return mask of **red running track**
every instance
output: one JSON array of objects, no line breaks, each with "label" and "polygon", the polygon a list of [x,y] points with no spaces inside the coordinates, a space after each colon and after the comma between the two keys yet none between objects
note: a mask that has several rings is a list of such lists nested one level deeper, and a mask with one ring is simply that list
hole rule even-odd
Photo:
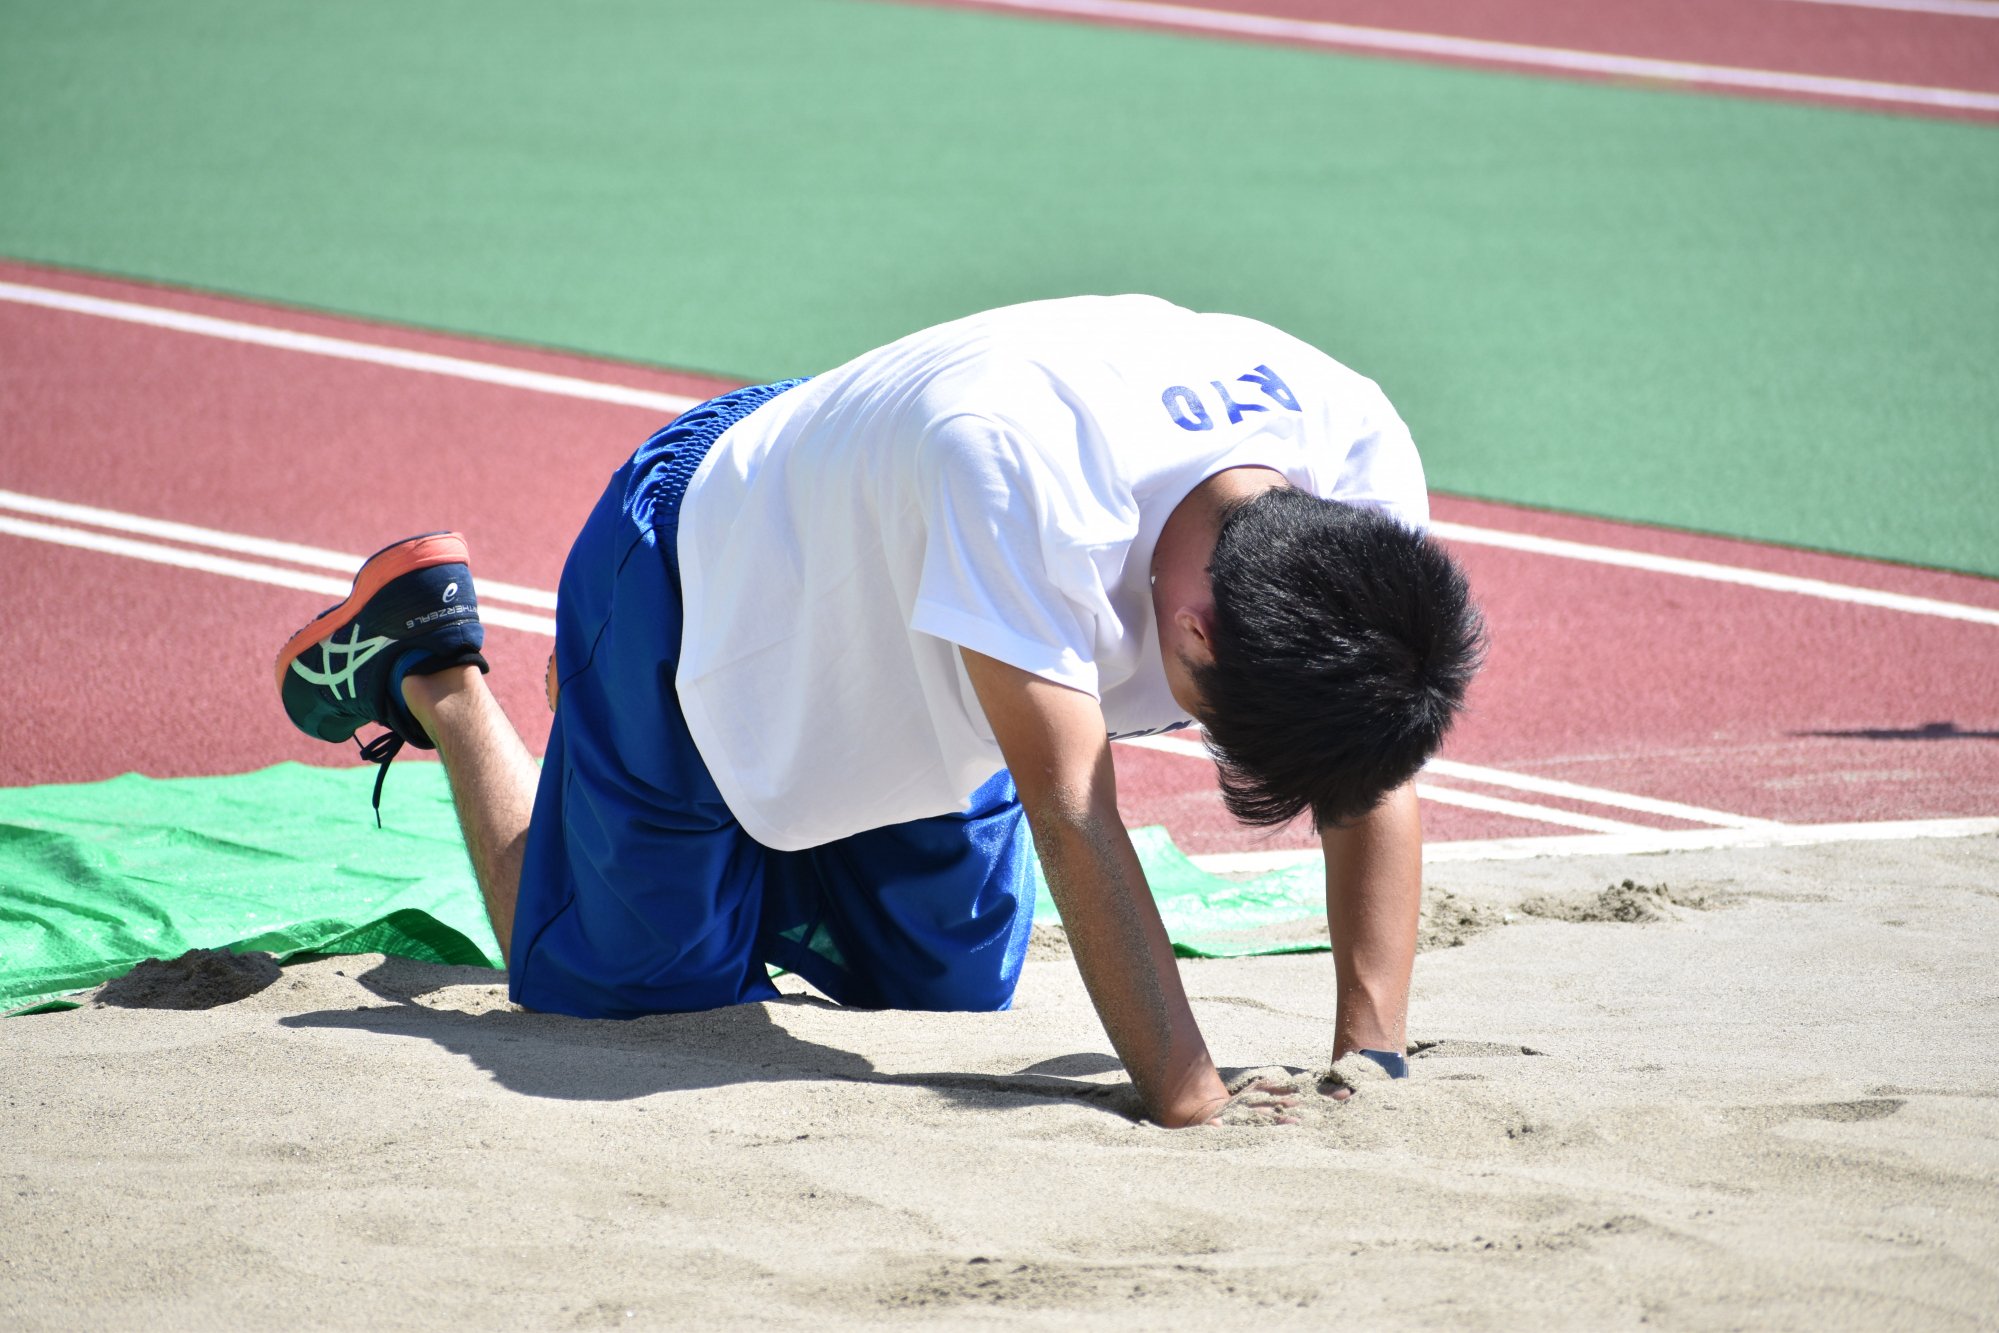
[{"label": "red running track", "polygon": [[[1136,11],[1089,0],[918,0],[925,3],[1071,21],[1188,31],[1207,14],[1247,15],[1721,67],[1992,94],[1999,93],[1999,9],[1946,13],[1798,0],[1419,0],[1199,0]],[[1903,113],[1986,120],[1999,119],[1999,110],[1901,105],[1801,91],[1728,89],[1734,94],[1850,104]],[[1630,78],[1550,69],[1504,58],[1404,54],[1400,58],[1519,70],[1547,77]],[[1339,49],[1341,42],[1214,32],[1212,37]],[[1177,23],[1170,14],[1173,9],[1188,11]]]},{"label": "red running track", "polygon": [[[1448,758],[1753,817],[1808,823],[1991,815],[1999,802],[1999,627],[1457,542],[1494,631],[1492,655]],[[345,361],[0,301],[0,490],[362,554],[407,533],[449,525],[469,534],[479,577],[552,590],[569,540],[611,471],[662,418],[658,412]],[[132,770],[163,776],[239,771],[286,759],[345,764],[352,754],[293,733],[275,701],[268,665],[285,637],[331,598],[0,533],[0,784],[84,781]],[[1999,610],[1999,582],[1440,497],[1438,519],[1750,568]],[[726,387],[712,380],[0,263],[0,280],[694,397]],[[1129,821],[1166,824],[1195,853],[1308,846],[1303,830],[1254,835],[1227,822],[1204,760],[1119,747],[1119,781]],[[492,630],[493,682],[510,715],[538,750],[548,730],[539,677],[550,642],[534,632]],[[1572,833],[1572,828],[1426,801],[1432,841]],[[1438,784],[1656,828],[1687,828],[1691,822],[1444,779]]]}]

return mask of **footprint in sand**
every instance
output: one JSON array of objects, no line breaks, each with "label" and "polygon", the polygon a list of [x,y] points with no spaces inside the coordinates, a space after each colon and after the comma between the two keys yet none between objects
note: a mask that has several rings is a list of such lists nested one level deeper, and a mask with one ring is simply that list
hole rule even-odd
[{"label": "footprint in sand", "polygon": [[1837,1123],[1853,1123],[1879,1120],[1894,1115],[1906,1105],[1905,1100],[1897,1098],[1866,1098],[1848,1101],[1735,1107],[1726,1109],[1725,1114],[1732,1123],[1749,1128],[1768,1128],[1795,1120],[1816,1120]]}]

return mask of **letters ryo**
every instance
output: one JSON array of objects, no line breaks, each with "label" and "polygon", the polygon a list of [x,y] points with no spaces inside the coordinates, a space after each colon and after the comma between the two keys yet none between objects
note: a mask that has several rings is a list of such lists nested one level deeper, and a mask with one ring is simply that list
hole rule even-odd
[{"label": "letters ryo", "polygon": [[[1205,431],[1214,429],[1216,422],[1199,392],[1184,385],[1172,385],[1161,394],[1161,401],[1175,424],[1188,431]],[[1298,400],[1281,378],[1267,365],[1258,365],[1254,370],[1236,377],[1235,383],[1251,385],[1273,404],[1296,413],[1301,410]],[[1249,394],[1242,390],[1231,391],[1230,383],[1215,379],[1209,383],[1230,423],[1241,423],[1247,414],[1272,411],[1266,403],[1250,400]]]}]

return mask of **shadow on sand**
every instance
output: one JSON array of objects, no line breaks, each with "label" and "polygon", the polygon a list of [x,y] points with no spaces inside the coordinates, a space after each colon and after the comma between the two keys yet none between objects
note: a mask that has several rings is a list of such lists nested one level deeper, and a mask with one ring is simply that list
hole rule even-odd
[{"label": "shadow on sand", "polygon": [[831,1081],[925,1088],[980,1109],[1003,1109],[1024,1099],[1079,1101],[1126,1118],[1138,1118],[1138,1104],[1128,1083],[1108,1085],[1059,1076],[1116,1069],[1113,1058],[1092,1052],[1056,1057],[1010,1075],[964,1072],[882,1073],[860,1054],[795,1037],[775,1020],[784,1009],[840,1010],[828,1001],[802,996],[694,1013],[657,1015],[627,1020],[593,1020],[507,1008],[478,1012],[425,1006],[416,997],[459,985],[494,986],[504,975],[480,968],[446,967],[389,958],[355,980],[390,1003],[382,1006],[309,1012],[278,1020],[286,1028],[354,1030],[429,1041],[474,1063],[507,1089],[529,1096],[568,1100],[619,1101],[676,1091],[786,1081]]}]

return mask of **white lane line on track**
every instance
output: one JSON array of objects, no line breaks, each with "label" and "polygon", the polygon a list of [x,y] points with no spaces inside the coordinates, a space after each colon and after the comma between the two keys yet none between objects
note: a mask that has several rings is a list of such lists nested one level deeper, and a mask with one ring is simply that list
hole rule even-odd
[{"label": "white lane line on track", "polygon": [[699,399],[474,361],[194,314],[188,312],[0,281],[0,300],[95,316],[244,343],[569,397],[644,408],[675,415],[694,405]]},{"label": "white lane line on track", "polygon": [[1636,834],[1650,831],[1646,826],[1558,809],[1551,807],[1440,787],[1420,781],[1414,784],[1418,797],[1438,803],[1505,815],[1525,820],[1590,831],[1602,834]]},{"label": "white lane line on track", "polygon": [[1999,610],[1740,567],[1440,521],[1432,523],[1431,532],[1445,540],[1510,549],[1535,554],[1700,579],[1839,602],[1981,624],[1999,626]]},{"label": "white lane line on track", "polygon": [[[83,296],[59,290],[0,282],[0,300],[104,317],[290,350],[350,359],[562,395],[655,408],[677,414],[696,400],[568,377],[535,375],[475,361],[403,352],[399,349],[289,332],[260,325],[190,315],[169,309]],[[1999,625],[1999,610],[1778,574],[1748,568],[1656,555],[1461,524],[1436,522],[1431,530],[1445,539],[1740,585],[1976,623]],[[299,555],[279,554],[277,548],[291,545],[173,524],[185,532],[207,532],[207,537],[170,538],[200,542],[228,539],[230,549],[329,568],[334,557],[358,564],[359,559],[313,547],[292,547]],[[134,522],[159,525],[164,521],[117,514],[116,520],[85,518],[78,520],[106,527]]]},{"label": "white lane line on track", "polygon": [[1999,112],[1999,94],[1590,52],[1506,42],[1219,11],[1136,0],[974,0],[979,7],[1133,23],[1149,27],[1270,38],[1328,47],[1436,57],[1670,83],[1842,98],[1929,108]]},{"label": "white lane line on track", "polygon": [[[252,562],[117,536],[0,515],[0,533],[170,566],[226,576],[269,585],[315,592],[339,602],[349,592],[352,580]],[[554,637],[555,623],[551,617],[482,604],[479,617],[488,624]]]},{"label": "white lane line on track", "polygon": [[[326,569],[351,577],[366,557],[323,548],[261,538],[40,497],[0,489],[0,509],[226,551]],[[496,600],[552,611],[557,601],[554,592],[482,578],[475,583],[481,602]]]},{"label": "white lane line on track", "polygon": [[1902,12],[1910,12],[1987,19],[1999,19],[1999,0],[1792,0],[1796,2]]},{"label": "white lane line on track", "polygon": [[[1563,798],[1579,802],[1658,815],[1698,823],[1737,828],[1780,827],[1778,823],[1690,805],[1437,758],[1430,761],[1423,771],[1439,776]],[[1642,825],[1594,817],[1549,807],[1499,799],[1418,782],[1418,795],[1433,801],[1605,833],[1654,831]],[[1201,742],[1170,735],[1130,738],[1122,743],[1189,758],[1211,759]]]},{"label": "white lane line on track", "polygon": [[1440,777],[1504,787],[1539,794],[1724,827],[1753,828],[1779,826],[1779,821],[1761,819],[1685,804],[1434,757],[1425,767],[1426,771]]},{"label": "white lane line on track", "polygon": [[[1999,817],[1789,825],[1744,829],[1647,830],[1638,833],[1535,837],[1431,843],[1423,848],[1424,863],[1433,864],[1560,857],[1640,855],[1668,852],[1987,836],[1999,834]],[[1319,863],[1323,858],[1317,849],[1289,849],[1280,851],[1194,855],[1189,858],[1202,869],[1218,874],[1260,873]]]}]

